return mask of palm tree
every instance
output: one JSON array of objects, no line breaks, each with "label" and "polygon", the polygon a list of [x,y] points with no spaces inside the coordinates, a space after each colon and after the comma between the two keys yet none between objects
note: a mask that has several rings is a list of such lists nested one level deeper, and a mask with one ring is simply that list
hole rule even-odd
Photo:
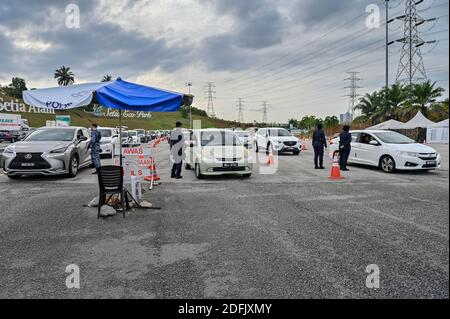
[{"label": "palm tree", "polygon": [[102,82],[107,82],[112,81],[112,76],[110,75],[105,75],[101,81]]},{"label": "palm tree", "polygon": [[408,92],[403,84],[399,83],[395,83],[389,88],[387,90],[383,88],[382,98],[379,109],[371,116],[373,124],[379,123],[391,119],[398,119],[398,115],[401,108],[407,100],[408,96]]},{"label": "palm tree", "polygon": [[405,115],[413,116],[419,111],[423,113],[426,117],[428,115],[430,107],[433,103],[435,103],[437,98],[442,96],[444,89],[441,87],[435,87],[436,82],[432,83],[429,79],[425,82],[419,83],[408,86],[408,91],[409,95],[408,102],[408,106],[401,112]]},{"label": "palm tree", "polygon": [[356,110],[360,110],[362,114],[365,118],[369,119],[378,111],[381,106],[383,100],[383,96],[384,95],[379,92],[376,91],[372,93],[366,93],[366,95],[360,99],[359,103],[357,104],[355,108]]},{"label": "palm tree", "polygon": [[74,78],[74,74],[71,70],[70,72],[70,67],[67,67],[63,66],[56,70],[54,74],[54,78],[57,79],[58,85],[60,86],[64,86],[71,85],[75,82]]}]

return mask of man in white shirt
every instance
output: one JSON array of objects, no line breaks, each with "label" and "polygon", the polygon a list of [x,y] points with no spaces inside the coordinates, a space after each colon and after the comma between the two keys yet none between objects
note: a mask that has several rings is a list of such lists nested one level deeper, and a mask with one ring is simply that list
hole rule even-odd
[{"label": "man in white shirt", "polygon": [[169,142],[171,149],[171,153],[170,157],[173,164],[171,172],[171,178],[182,179],[181,173],[183,160],[185,155],[184,152],[184,147],[185,141],[182,129],[182,125],[181,121],[176,123],[176,128],[171,131],[170,135]]}]

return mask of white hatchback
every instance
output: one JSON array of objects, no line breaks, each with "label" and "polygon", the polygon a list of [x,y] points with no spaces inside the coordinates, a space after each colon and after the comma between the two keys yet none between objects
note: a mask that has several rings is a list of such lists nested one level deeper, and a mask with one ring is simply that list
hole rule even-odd
[{"label": "white hatchback", "polygon": [[[351,149],[348,161],[349,163],[362,164],[379,167],[386,173],[391,173],[397,170],[433,170],[441,167],[441,157],[436,150],[428,146],[417,143],[413,140],[399,133],[392,131],[376,130],[351,131],[352,138]],[[339,136],[331,141],[329,149],[331,158],[339,154]]]},{"label": "white hatchback", "polygon": [[206,174],[211,176],[228,174],[239,175],[245,177],[250,177],[252,173],[252,160],[248,150],[242,145],[239,138],[233,131],[222,129],[204,129],[200,130],[194,130],[190,140],[185,150],[186,158],[186,169],[194,168],[197,178],[202,179]]}]

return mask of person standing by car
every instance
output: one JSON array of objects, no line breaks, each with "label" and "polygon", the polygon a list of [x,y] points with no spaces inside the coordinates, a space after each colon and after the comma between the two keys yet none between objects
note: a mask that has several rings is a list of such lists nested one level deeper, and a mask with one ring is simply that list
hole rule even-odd
[{"label": "person standing by car", "polygon": [[91,155],[91,160],[95,167],[95,171],[91,174],[98,174],[98,171],[101,166],[100,158],[101,148],[100,146],[101,134],[99,130],[97,130],[97,124],[92,124],[91,127],[91,138],[89,146],[90,151]]},{"label": "person standing by car", "polygon": [[348,171],[347,164],[348,159],[350,154],[351,148],[352,137],[349,131],[350,131],[350,126],[348,125],[344,125],[343,127],[343,131],[339,134],[340,139],[339,146],[339,153],[340,159],[339,163],[341,171]]},{"label": "person standing by car", "polygon": [[324,169],[323,163],[324,155],[324,148],[327,148],[327,144],[325,134],[323,130],[323,126],[322,123],[318,123],[316,128],[313,133],[313,139],[312,137],[314,152],[314,159],[315,169]]},{"label": "person standing by car", "polygon": [[182,129],[182,122],[176,122],[176,128],[171,131],[169,141],[171,152],[171,159],[173,164],[171,172],[171,178],[181,179],[182,178],[181,174],[183,158],[184,154],[184,140],[185,142],[184,135]]}]

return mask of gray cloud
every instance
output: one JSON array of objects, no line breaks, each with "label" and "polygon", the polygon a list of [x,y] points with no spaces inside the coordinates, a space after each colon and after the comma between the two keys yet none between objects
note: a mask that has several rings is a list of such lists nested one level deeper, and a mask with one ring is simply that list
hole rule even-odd
[{"label": "gray cloud", "polygon": [[365,7],[371,1],[363,0],[332,0],[334,1],[326,0],[298,0],[296,3],[292,12],[292,17],[295,22],[303,25],[306,27],[315,27],[320,24],[321,26],[336,22],[336,20],[341,20],[348,16],[353,15],[355,11],[359,10],[361,14],[364,13]]},{"label": "gray cloud", "polygon": [[[0,33],[0,55],[2,63],[6,61],[12,61],[12,56],[20,56],[20,63],[6,63],[1,68],[4,73],[26,73],[30,79],[38,79],[43,76],[52,76],[54,70],[62,65],[70,66],[76,74],[88,79],[99,80],[103,74],[108,73],[125,77],[134,76],[157,69],[170,74],[181,68],[189,57],[192,49],[189,44],[177,45],[169,45],[164,38],[145,37],[134,32],[127,31],[117,24],[111,23],[98,23],[92,13],[86,10],[90,4],[80,8],[84,12],[81,28],[77,29],[67,29],[64,24],[65,19],[61,19],[61,25],[55,25],[49,30],[43,31],[33,27],[41,18],[40,14],[33,14],[33,10],[40,9],[43,15],[53,9],[57,9],[64,13],[65,5],[60,5],[62,1],[28,1],[23,6],[13,5],[11,1],[4,6],[0,6],[2,17],[14,13],[15,19],[1,21],[1,25],[13,31],[16,26],[30,27],[28,37],[34,41],[40,41],[53,44],[50,49],[42,52],[37,52],[14,47],[11,40]],[[81,5],[92,1],[77,1]],[[65,14],[60,15],[65,18]]]},{"label": "gray cloud", "polygon": [[284,21],[277,7],[273,2],[266,0],[200,0],[203,2],[209,2],[214,5],[218,15],[230,15],[234,17],[234,22],[233,29],[230,34],[233,38],[232,43],[238,47],[255,50],[261,49],[273,46],[282,42],[284,28],[285,26]]}]

